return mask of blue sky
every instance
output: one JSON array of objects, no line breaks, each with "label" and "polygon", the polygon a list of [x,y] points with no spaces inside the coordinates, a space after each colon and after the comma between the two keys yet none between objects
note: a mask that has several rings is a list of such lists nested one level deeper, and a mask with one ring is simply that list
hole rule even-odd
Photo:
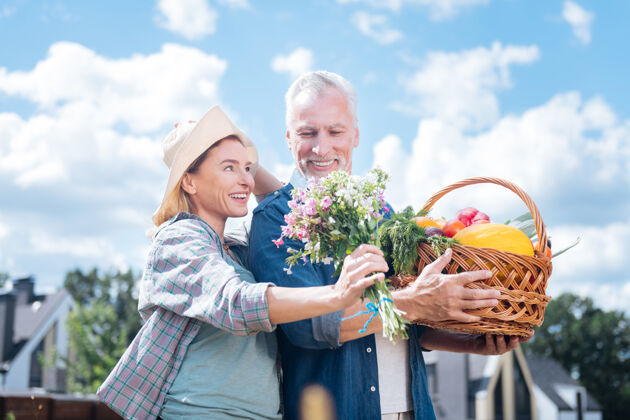
[{"label": "blue sky", "polygon": [[[565,291],[592,296],[603,307],[630,310],[630,276],[624,264],[630,252],[630,97],[627,15],[630,7],[626,1],[426,0],[342,0],[289,2],[241,0],[117,1],[106,2],[4,0],[0,5],[0,269],[13,275],[34,274],[40,292],[59,288],[67,271],[74,268],[142,268],[149,243],[144,235],[165,186],[167,171],[161,160],[160,142],[175,122],[199,118],[211,106],[219,103],[258,144],[262,163],[283,179],[290,173],[291,159],[284,140],[284,93],[295,76],[306,70],[324,69],[340,73],[356,86],[361,144],[354,154],[354,171],[361,174],[377,164],[392,173],[387,196],[394,205],[420,207],[430,195],[445,185],[469,176],[499,176],[515,182],[531,195],[539,208],[556,248],[582,237],[580,245],[556,260],[548,291],[553,295]],[[493,185],[455,191],[441,200],[432,213],[450,218],[459,207],[477,206],[498,222],[526,211],[523,203],[513,194]]]}]

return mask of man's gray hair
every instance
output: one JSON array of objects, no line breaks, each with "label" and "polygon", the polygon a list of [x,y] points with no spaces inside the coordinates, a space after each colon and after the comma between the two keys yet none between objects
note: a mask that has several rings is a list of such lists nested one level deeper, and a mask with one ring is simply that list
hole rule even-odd
[{"label": "man's gray hair", "polygon": [[338,89],[346,98],[349,110],[353,120],[354,126],[357,127],[356,92],[352,84],[344,78],[338,74],[322,70],[305,73],[292,83],[285,96],[286,108],[286,124],[288,128],[292,119],[293,109],[293,103],[296,97],[304,91],[308,91],[310,95],[317,97],[326,89],[332,87]]}]

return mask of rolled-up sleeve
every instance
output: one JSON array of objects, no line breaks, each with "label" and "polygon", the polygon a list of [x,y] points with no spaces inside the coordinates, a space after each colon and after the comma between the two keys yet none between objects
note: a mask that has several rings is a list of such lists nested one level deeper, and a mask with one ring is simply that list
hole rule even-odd
[{"label": "rolled-up sleeve", "polygon": [[252,283],[242,280],[232,266],[225,261],[218,239],[210,236],[204,226],[194,220],[182,220],[162,230],[156,237],[144,279],[145,293],[141,298],[145,305],[155,305],[186,317],[193,318],[238,335],[246,335],[262,331],[270,331],[274,329],[269,319],[266,291],[271,284],[267,283]]},{"label": "rolled-up sleeve", "polygon": [[[305,287],[322,286],[334,283],[337,277],[332,277],[334,270],[333,265],[328,266],[321,264],[316,265],[299,263],[293,266],[289,272],[286,260],[288,247],[298,248],[302,245],[298,242],[293,242],[285,239],[286,243],[278,247],[271,241],[279,238],[281,233],[281,227],[284,223],[284,215],[278,202],[271,206],[260,206],[254,211],[249,241],[248,256],[249,267],[258,282],[271,283],[284,287]],[[312,349],[321,349],[340,346],[339,338],[342,310],[311,319],[285,324],[278,326],[295,346]],[[277,199],[282,201],[282,196]]]}]

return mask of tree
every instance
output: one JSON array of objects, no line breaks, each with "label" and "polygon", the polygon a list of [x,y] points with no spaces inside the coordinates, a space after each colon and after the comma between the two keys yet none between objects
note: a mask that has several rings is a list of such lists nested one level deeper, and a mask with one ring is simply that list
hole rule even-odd
[{"label": "tree", "polygon": [[533,340],[523,346],[526,352],[540,356],[552,358],[557,361],[585,386],[588,391],[603,406],[603,416],[604,420],[625,419],[630,411],[630,321],[622,311],[605,311],[594,306],[592,299],[579,297],[572,294],[564,294],[550,301],[545,313],[544,325],[537,329]]},{"label": "tree", "polygon": [[0,288],[4,286],[5,283],[9,278],[10,277],[8,273],[6,272],[1,272],[0,270]]},{"label": "tree", "polygon": [[77,306],[71,313],[67,322],[70,356],[67,362],[68,387],[71,392],[93,393],[107,376],[140,328],[141,320],[137,310],[138,303],[134,287],[138,279],[130,270],[123,272],[107,273],[101,276],[96,268],[86,273],[78,269],[67,273],[63,286],[73,296]]}]

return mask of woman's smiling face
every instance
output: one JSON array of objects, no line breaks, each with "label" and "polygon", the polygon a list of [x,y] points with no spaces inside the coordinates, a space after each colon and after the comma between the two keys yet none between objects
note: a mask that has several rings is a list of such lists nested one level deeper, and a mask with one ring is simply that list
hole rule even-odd
[{"label": "woman's smiling face", "polygon": [[206,221],[215,220],[224,222],[228,217],[239,217],[244,216],[248,213],[247,205],[250,194],[254,187],[254,180],[251,171],[253,165],[250,160],[246,149],[239,140],[232,138],[227,138],[222,140],[208,152],[204,160],[193,173],[187,171],[182,182],[184,188],[189,194],[195,213]]}]

